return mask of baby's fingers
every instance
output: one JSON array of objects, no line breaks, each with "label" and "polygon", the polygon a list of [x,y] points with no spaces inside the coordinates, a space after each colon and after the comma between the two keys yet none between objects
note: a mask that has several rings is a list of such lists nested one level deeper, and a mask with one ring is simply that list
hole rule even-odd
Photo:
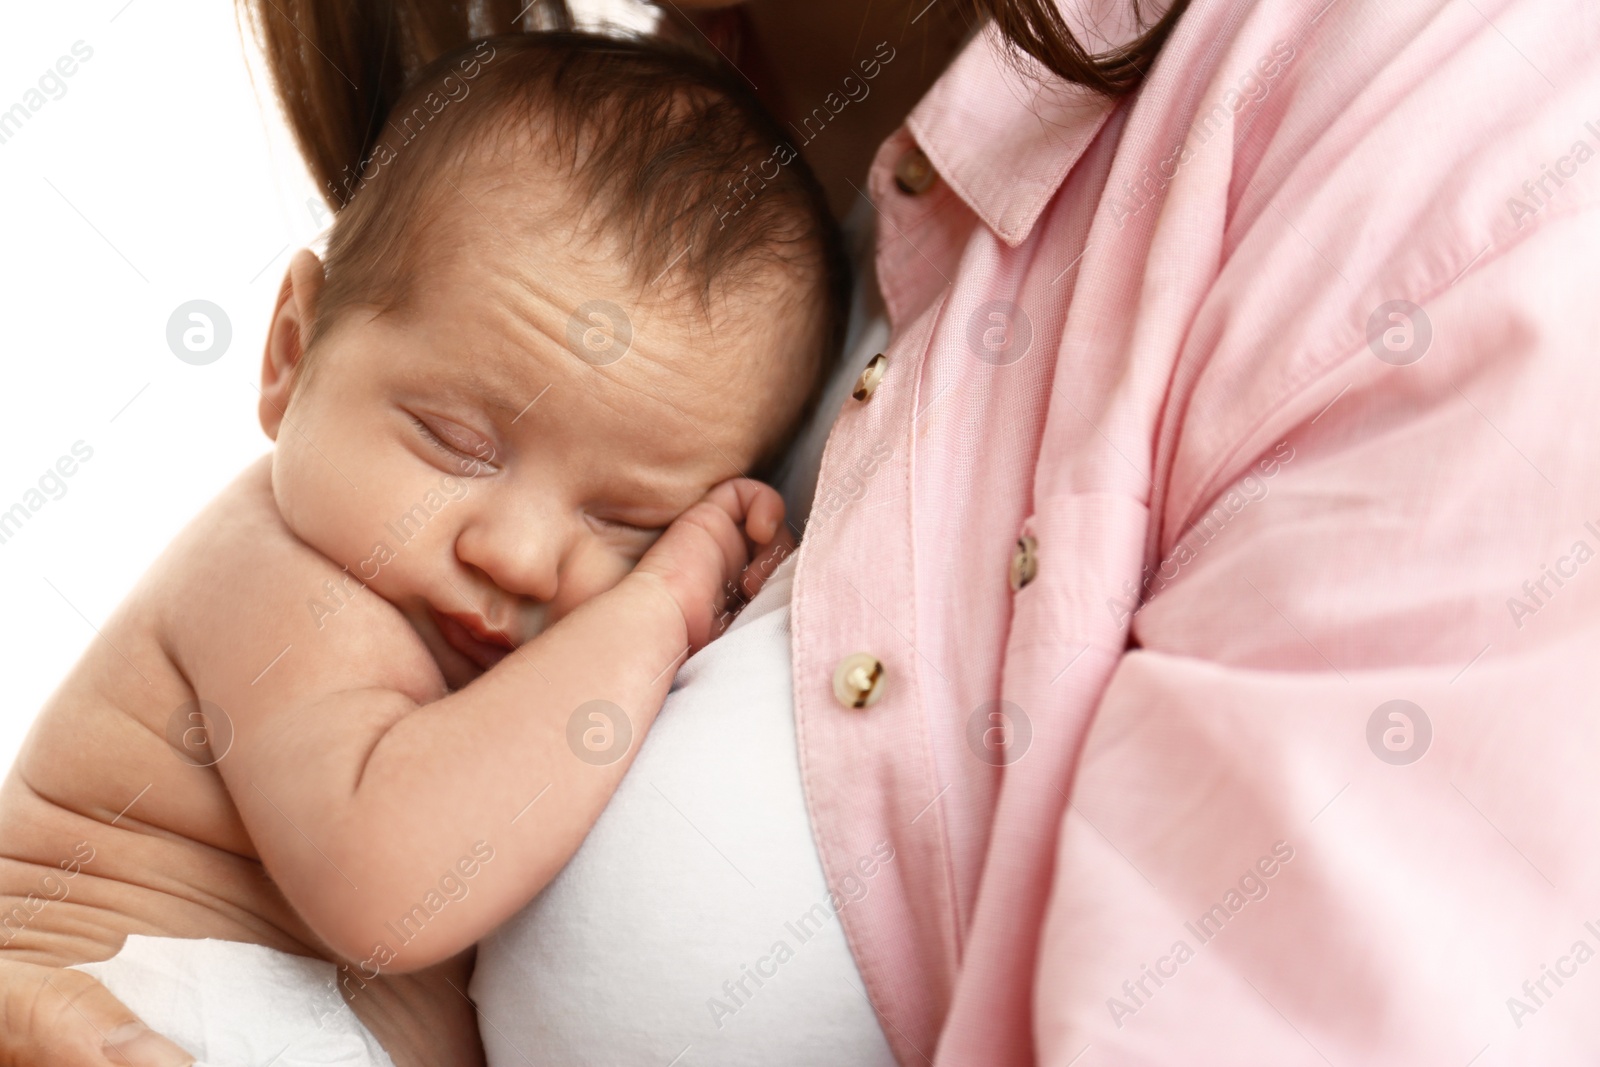
[{"label": "baby's fingers", "polygon": [[785,510],[781,496],[771,487],[761,482],[746,478],[734,478],[719,484],[708,493],[706,499],[726,512],[735,525],[741,527],[752,544],[757,546],[770,544],[782,526]]},{"label": "baby's fingers", "polygon": [[787,527],[780,527],[768,543],[758,549],[743,573],[740,583],[740,592],[745,600],[753,599],[779,566],[796,549],[796,539]]},{"label": "baby's fingers", "polygon": [[782,528],[785,512],[783,500],[775,490],[761,483],[752,483],[756,488],[753,499],[749,502],[745,524],[745,533],[755,545],[764,546],[772,543]]}]

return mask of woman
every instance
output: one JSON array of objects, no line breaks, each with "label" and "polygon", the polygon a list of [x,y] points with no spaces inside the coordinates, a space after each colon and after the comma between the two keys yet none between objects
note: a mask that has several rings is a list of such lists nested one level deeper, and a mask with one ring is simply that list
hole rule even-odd
[{"label": "woman", "polygon": [[[1592,61],[1600,16],[1576,0],[1200,0],[1160,13],[1120,0],[982,0],[989,21],[966,41],[944,4],[750,1],[738,28],[669,2],[673,23],[727,53],[793,129],[843,214],[870,200],[883,331],[865,290],[796,570],[692,665],[606,817],[560,881],[481,951],[474,988],[491,1062],[754,1062],[1045,1063],[1582,1062],[1600,1048],[1600,1022],[1565,985],[1594,954],[1599,865],[1566,842],[1600,813],[1588,756],[1600,586],[1582,568],[1600,545],[1600,363],[1591,358],[1600,312],[1588,289],[1600,256],[1600,72]],[[317,129],[315,115],[367,115],[349,105],[468,31],[455,6],[412,3],[386,51],[366,49],[381,24],[318,22],[309,7],[273,33],[309,156],[358,132]],[[79,976],[12,965],[4,974],[3,1063],[166,1063],[119,1006]],[[707,852],[695,878],[676,878],[650,845],[670,828]],[[769,731],[723,745],[717,731],[748,719]],[[474,31],[502,28],[515,5],[491,4]],[[749,941],[768,919],[780,922],[764,956]],[[790,490],[808,494],[803,444]],[[814,1015],[782,991],[806,989]]]}]

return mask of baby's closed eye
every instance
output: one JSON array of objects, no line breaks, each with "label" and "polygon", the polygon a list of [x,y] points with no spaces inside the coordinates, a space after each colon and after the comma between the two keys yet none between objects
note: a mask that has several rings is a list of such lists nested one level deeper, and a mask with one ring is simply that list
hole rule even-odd
[{"label": "baby's closed eye", "polygon": [[651,522],[635,522],[601,516],[591,516],[597,522],[604,526],[649,533],[659,533],[666,528],[667,524]]},{"label": "baby's closed eye", "polygon": [[604,529],[635,533],[654,537],[659,535],[670,524],[670,520],[664,521],[657,519],[625,518],[603,513],[589,512],[589,518],[594,524]]},{"label": "baby's closed eye", "polygon": [[497,453],[492,443],[480,435],[449,420],[435,417],[428,419],[412,414],[408,416],[422,438],[438,450],[455,459],[464,461],[470,470],[464,469],[462,473],[489,472],[499,469],[493,461]]},{"label": "baby's closed eye", "polygon": [[587,516],[590,525],[602,537],[629,555],[636,557],[643,554],[661,535],[669,524],[656,519],[633,518],[629,519],[603,513],[589,512]]}]

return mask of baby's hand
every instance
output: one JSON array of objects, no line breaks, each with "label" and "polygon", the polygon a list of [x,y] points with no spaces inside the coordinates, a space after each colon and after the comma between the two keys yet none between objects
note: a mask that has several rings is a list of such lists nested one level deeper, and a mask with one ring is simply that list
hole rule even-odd
[{"label": "baby's hand", "polygon": [[[778,541],[784,514],[783,500],[771,487],[751,479],[735,478],[716,485],[705,497],[679,516],[643,556],[634,573],[659,580],[679,606],[686,624],[691,653],[703,646],[718,632],[728,597],[753,555],[765,556]],[[752,596],[766,575],[749,574],[742,585],[746,594]]]}]

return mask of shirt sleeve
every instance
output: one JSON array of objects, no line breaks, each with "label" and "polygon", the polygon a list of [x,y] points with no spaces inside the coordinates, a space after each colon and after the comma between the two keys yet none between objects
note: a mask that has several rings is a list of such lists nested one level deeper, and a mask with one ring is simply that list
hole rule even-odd
[{"label": "shirt sleeve", "polygon": [[[1586,837],[1600,819],[1600,417],[1599,211],[1583,205],[1542,219],[1419,303],[1375,307],[1365,343],[1240,437],[1215,475],[1189,495],[1173,489],[1139,597],[1108,589],[1108,609],[1129,611],[1133,646],[1113,671],[1086,739],[1063,820],[1034,998],[1041,1063],[1172,1063],[1591,1063],[1600,1052],[1600,1016],[1591,1009],[1600,969],[1600,860]],[[1190,440],[1206,440],[1211,401],[1199,388],[1186,415]]]}]

